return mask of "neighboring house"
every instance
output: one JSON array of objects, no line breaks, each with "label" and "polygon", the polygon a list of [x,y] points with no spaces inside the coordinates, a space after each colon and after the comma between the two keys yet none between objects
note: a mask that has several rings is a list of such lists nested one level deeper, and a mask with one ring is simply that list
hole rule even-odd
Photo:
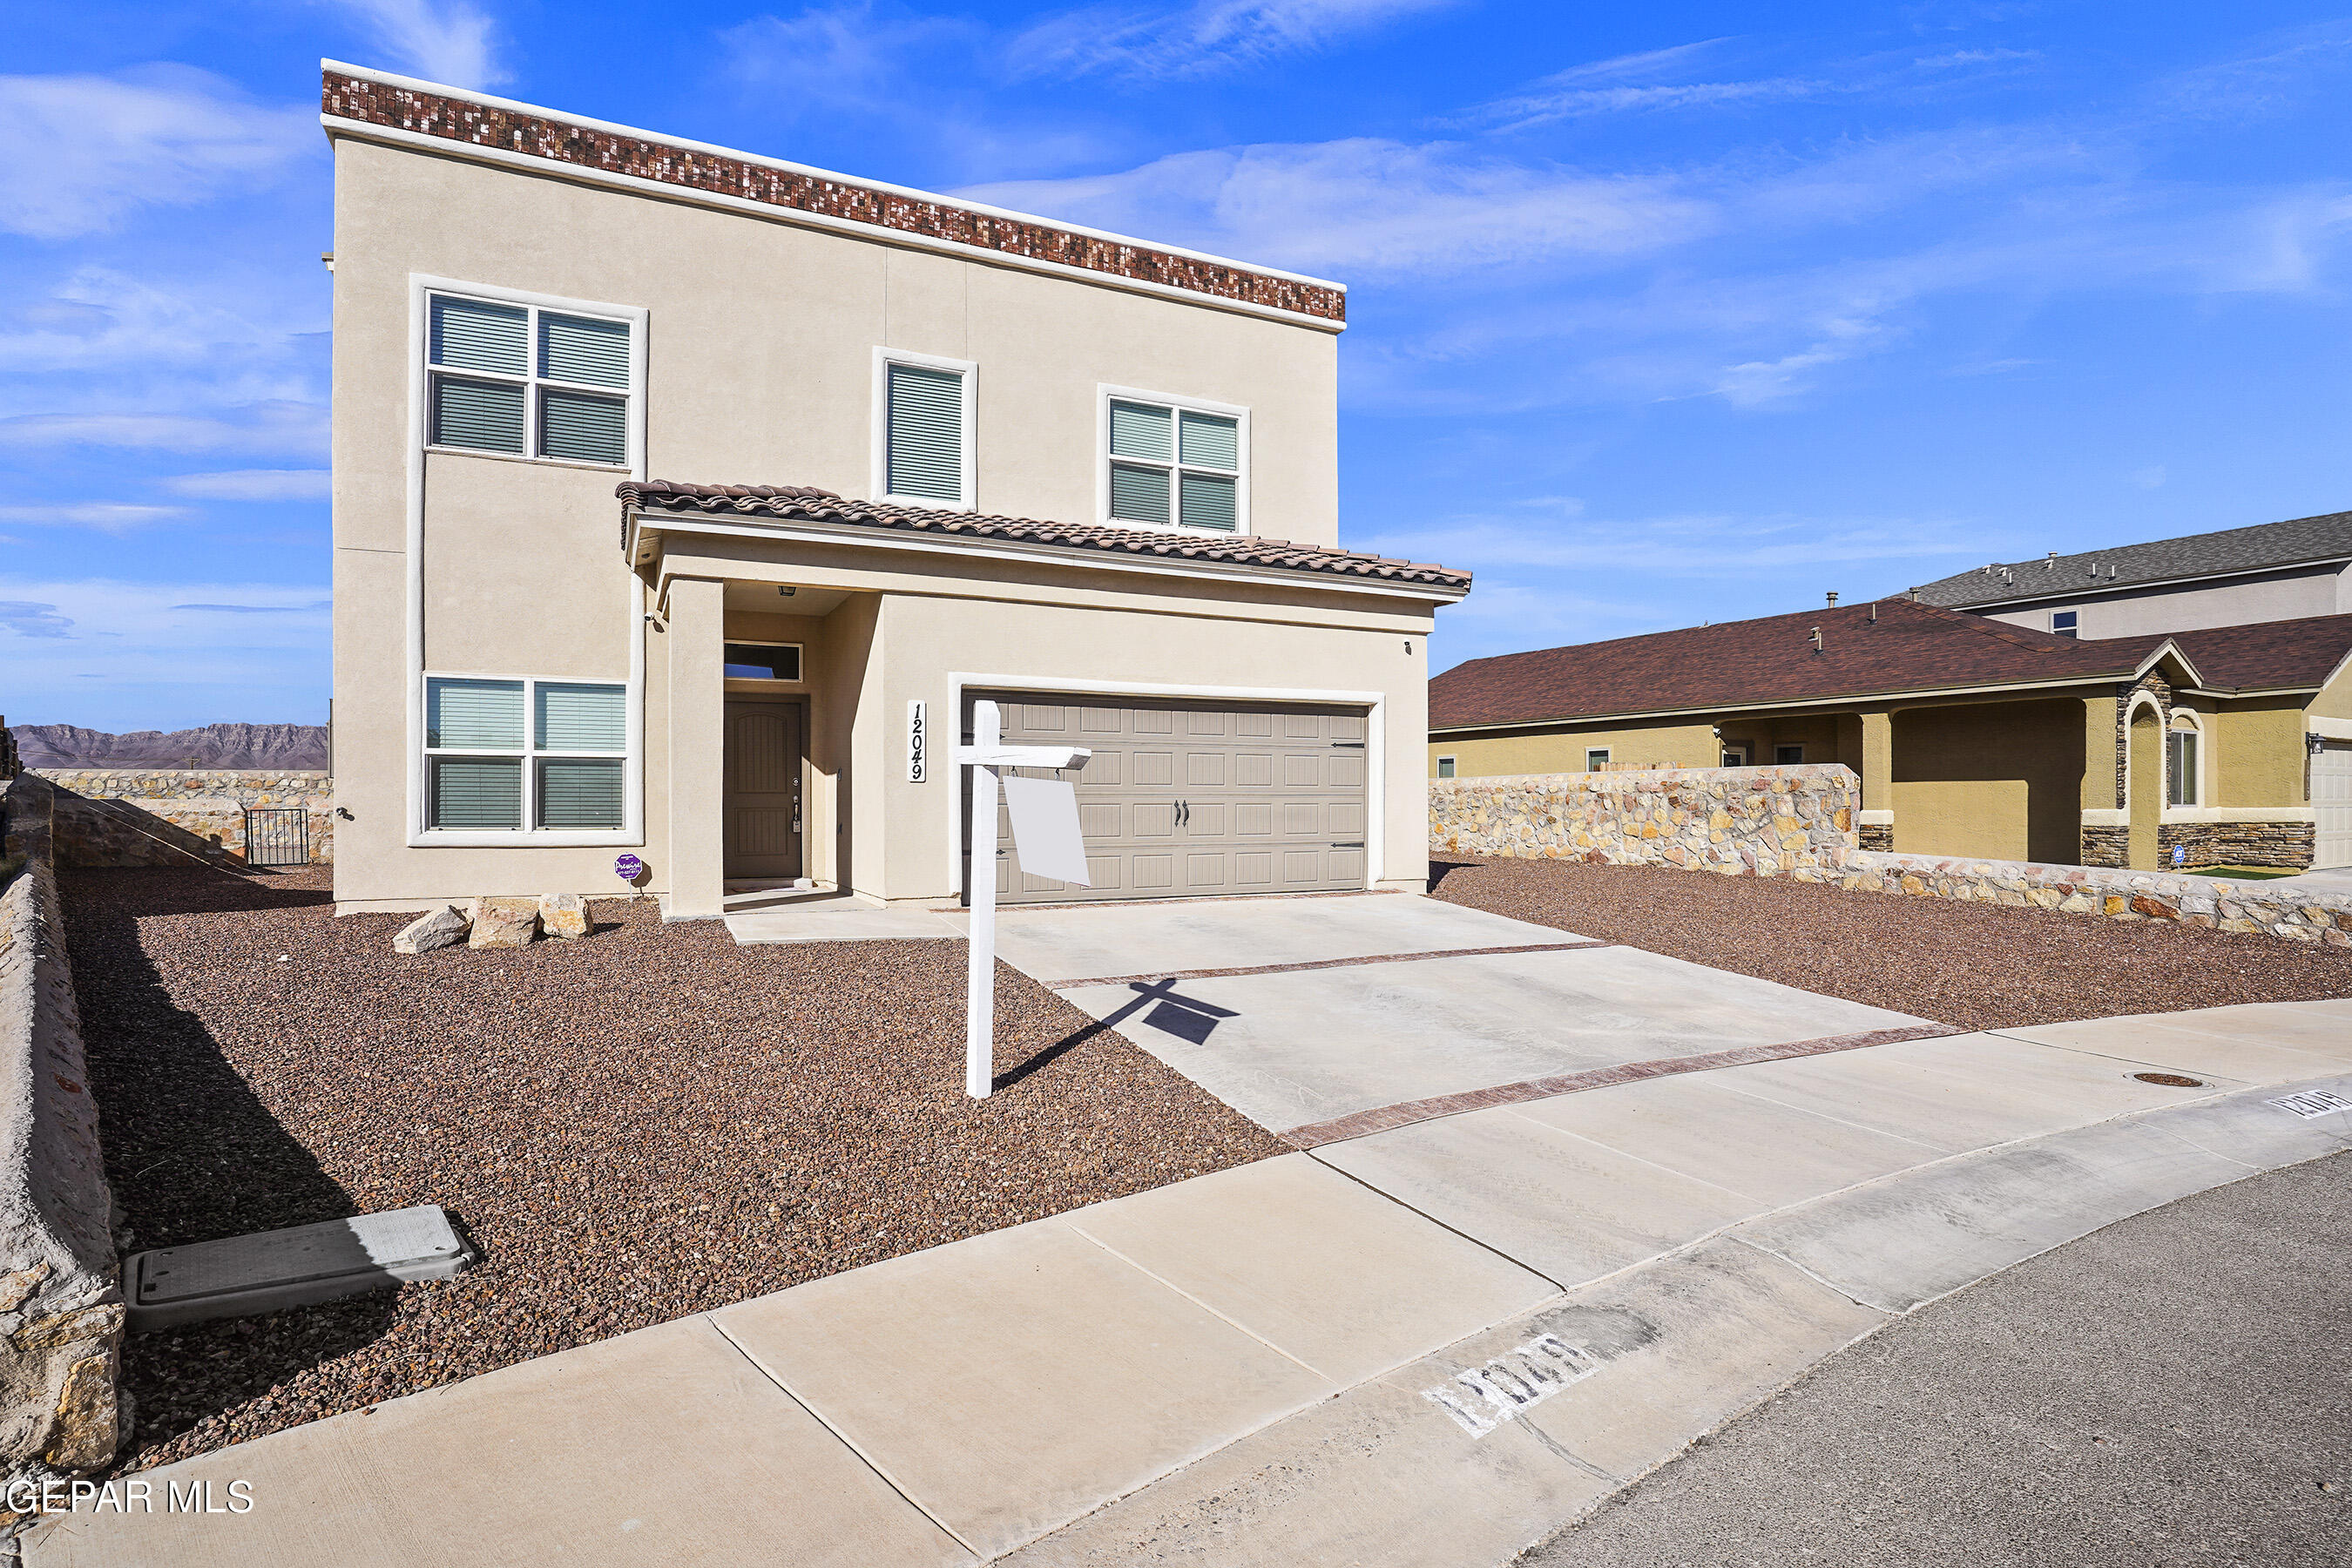
[{"label": "neighboring house", "polygon": [[[1077,782],[1097,898],[1424,885],[1426,638],[1435,609],[1467,592],[1467,575],[1339,548],[1335,358],[1345,303],[1340,286],[329,63],[322,116],[336,156],[334,459],[338,908],[402,910],[468,895],[616,891],[615,857],[636,855],[672,916],[719,913],[727,883],[805,878],[881,900],[954,899],[964,889],[965,780],[950,753],[980,696],[1004,702],[1007,734],[1091,748]],[[1078,896],[1005,858],[993,872],[1012,900]]]},{"label": "neighboring house", "polygon": [[1842,762],[1862,777],[1864,847],[2097,866],[2189,865],[2352,865],[2352,614],[2087,643],[1900,599],[1471,660],[1431,682],[1431,773],[1441,779],[1577,771],[1632,763],[1695,767]]},{"label": "neighboring house", "polygon": [[2341,512],[2167,540],[2009,564],[1994,563],[1911,589],[1911,595],[1922,603],[1959,609],[2057,635],[2100,639],[2352,613],[2352,512]]}]

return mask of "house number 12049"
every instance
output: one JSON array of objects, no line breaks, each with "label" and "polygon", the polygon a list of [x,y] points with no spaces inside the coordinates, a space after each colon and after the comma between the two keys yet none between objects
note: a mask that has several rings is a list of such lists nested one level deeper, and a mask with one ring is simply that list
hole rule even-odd
[{"label": "house number 12049", "polygon": [[927,775],[927,729],[926,704],[923,700],[909,700],[908,706],[908,782],[918,784],[925,782]]}]

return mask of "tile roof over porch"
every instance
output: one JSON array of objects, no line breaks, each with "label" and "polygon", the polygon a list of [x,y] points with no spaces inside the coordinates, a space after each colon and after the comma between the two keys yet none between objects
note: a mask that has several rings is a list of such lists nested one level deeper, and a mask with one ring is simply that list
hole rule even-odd
[{"label": "tile roof over porch", "polygon": [[850,500],[813,487],[718,486],[656,480],[631,481],[617,486],[616,493],[625,506],[656,527],[661,517],[731,516],[750,520],[793,521],[1047,545],[1077,553],[1094,552],[1191,560],[1430,586],[1442,597],[1458,597],[1471,586],[1469,572],[1272,538],[1031,520]]}]

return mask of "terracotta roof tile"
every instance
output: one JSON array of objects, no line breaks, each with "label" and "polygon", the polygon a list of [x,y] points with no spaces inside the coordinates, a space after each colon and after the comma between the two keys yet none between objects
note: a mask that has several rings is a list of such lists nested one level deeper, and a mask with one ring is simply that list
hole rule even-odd
[{"label": "terracotta roof tile", "polygon": [[645,516],[731,514],[743,517],[850,524],[883,529],[998,539],[1090,551],[1203,560],[1326,575],[1355,576],[1427,584],[1445,597],[1458,596],[1471,586],[1470,574],[1431,563],[1412,563],[1360,552],[1248,535],[1209,536],[1150,529],[1040,521],[855,500],[813,487],[716,486],[650,480],[623,482],[615,493]]}]

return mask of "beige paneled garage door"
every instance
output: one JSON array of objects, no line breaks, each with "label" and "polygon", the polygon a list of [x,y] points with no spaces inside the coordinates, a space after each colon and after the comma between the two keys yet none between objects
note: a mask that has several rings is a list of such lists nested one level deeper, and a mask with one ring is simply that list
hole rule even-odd
[{"label": "beige paneled garage door", "polygon": [[1368,723],[1362,709],[1246,707],[1099,698],[978,693],[1000,702],[1006,742],[1082,746],[1094,753],[1084,767],[1060,774],[1076,784],[1093,888],[1080,889],[1023,872],[1011,845],[1010,825],[1000,816],[999,897],[1008,903],[1361,889],[1366,872]]},{"label": "beige paneled garage door", "polygon": [[2310,794],[2316,818],[2314,868],[2352,867],[2352,742],[2326,741],[2311,759]]}]

